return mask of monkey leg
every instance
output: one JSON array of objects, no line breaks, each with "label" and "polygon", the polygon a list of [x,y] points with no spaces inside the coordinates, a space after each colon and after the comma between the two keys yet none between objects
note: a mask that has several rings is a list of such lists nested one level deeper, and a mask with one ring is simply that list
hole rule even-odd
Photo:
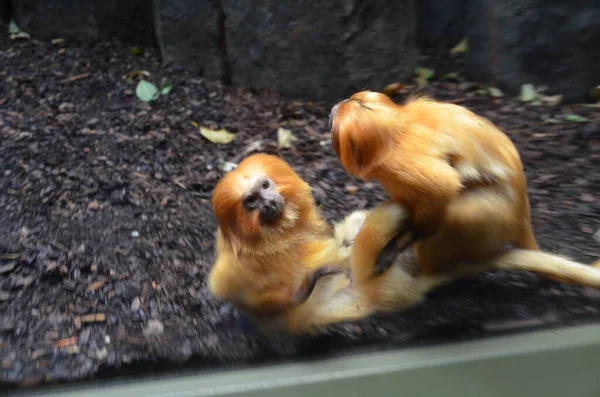
[{"label": "monkey leg", "polygon": [[522,197],[512,190],[503,190],[498,186],[487,186],[462,192],[448,206],[443,223],[436,233],[431,236],[418,241],[415,246],[417,264],[424,273],[431,274],[440,272],[444,273],[452,270],[456,263],[477,262],[503,251],[512,246],[517,245],[523,234],[529,220],[527,216],[517,209],[523,208]]},{"label": "monkey leg", "polygon": [[352,272],[354,280],[360,284],[374,276],[374,269],[378,269],[380,274],[393,264],[396,256],[409,245],[413,237],[409,232],[410,222],[406,211],[401,205],[391,201],[387,201],[380,204],[370,211],[361,229],[355,239],[352,251]]}]

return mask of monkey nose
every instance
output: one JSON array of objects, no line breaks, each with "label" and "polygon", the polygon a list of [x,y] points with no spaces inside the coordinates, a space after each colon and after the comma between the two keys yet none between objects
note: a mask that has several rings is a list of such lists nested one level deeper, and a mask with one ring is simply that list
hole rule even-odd
[{"label": "monkey nose", "polygon": [[263,208],[261,208],[261,220],[265,222],[271,221],[280,215],[282,211],[283,207],[282,203],[276,200],[268,200],[265,204]]}]

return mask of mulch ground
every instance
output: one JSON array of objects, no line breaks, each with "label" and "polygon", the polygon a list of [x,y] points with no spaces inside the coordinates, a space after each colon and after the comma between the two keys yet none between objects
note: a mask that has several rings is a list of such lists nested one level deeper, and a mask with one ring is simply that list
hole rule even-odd
[{"label": "mulch ground", "polygon": [[[70,43],[12,42],[3,34],[0,40],[0,379],[4,385],[34,385],[44,382],[101,378],[179,368],[215,368],[359,348],[370,344],[406,346],[480,336],[514,329],[600,320],[600,291],[543,280],[529,273],[497,272],[469,278],[437,290],[428,301],[410,312],[335,326],[322,338],[284,343],[263,340],[235,309],[215,301],[206,288],[206,276],[212,262],[215,224],[209,199],[224,164],[258,151],[279,154],[311,183],[328,219],[338,219],[351,210],[376,204],[385,197],[379,187],[347,177],[332,152],[326,122],[331,105],[282,100],[273,95],[220,86],[186,71],[162,66],[155,51],[144,57],[133,55],[126,44],[117,42],[80,46]],[[580,106],[524,106],[515,99],[477,95],[474,84],[447,82],[432,82],[425,91],[437,98],[453,100],[490,118],[509,134],[521,151],[529,181],[534,227],[542,248],[589,263],[600,256],[600,246],[592,236],[600,226],[600,109]],[[173,83],[173,91],[149,105],[135,97],[135,84],[122,77],[137,68],[150,71],[153,83]],[[204,139],[192,122],[208,127],[226,129],[237,134],[234,143],[218,146]],[[277,128],[289,128],[298,138],[293,149],[277,149]],[[588,117],[588,123],[560,121],[565,112]],[[394,97],[400,101],[409,91]]]}]

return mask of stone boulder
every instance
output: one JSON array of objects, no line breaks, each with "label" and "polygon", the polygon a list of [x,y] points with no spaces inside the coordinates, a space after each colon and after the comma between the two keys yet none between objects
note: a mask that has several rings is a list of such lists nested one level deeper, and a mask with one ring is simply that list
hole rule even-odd
[{"label": "stone boulder", "polygon": [[163,59],[167,63],[171,62],[197,71],[208,78],[222,79],[228,82],[229,78],[229,71],[226,62],[227,57],[225,43],[224,14],[220,4],[220,0],[153,0],[157,38]]},{"label": "stone boulder", "polygon": [[112,1],[98,0],[9,0],[12,16],[16,21],[19,27],[35,38],[47,40],[59,37],[85,42],[106,38],[117,37],[133,44],[150,45],[155,43],[152,8],[148,1],[142,0]]},{"label": "stone boulder", "polygon": [[336,101],[360,89],[382,89],[386,84],[408,78],[413,72],[417,55],[415,43],[416,33],[415,0],[386,1],[382,0],[361,1],[357,0],[310,0],[299,2],[290,2],[278,0],[247,1],[243,0],[222,0],[224,10],[227,54],[233,84],[277,91],[285,96],[308,99]]},{"label": "stone boulder", "polygon": [[466,34],[467,13],[469,0],[419,0],[417,3],[417,37],[420,48],[431,48],[448,49],[454,47]]},{"label": "stone boulder", "polygon": [[412,74],[416,61],[415,33],[416,29],[415,0],[384,1],[334,0],[309,0],[292,2],[276,0],[154,0],[159,41],[164,59],[186,66],[202,70],[207,77],[219,77],[236,85],[276,91],[284,96],[316,100],[336,100],[361,89],[380,89],[389,83],[408,78]]},{"label": "stone boulder", "polygon": [[590,87],[600,84],[600,1],[580,0],[565,1],[553,0],[482,0],[470,2],[467,33],[469,42],[469,49],[467,55],[467,74],[472,79],[484,82],[494,82],[502,89],[510,93],[516,94],[522,84],[530,83],[538,86],[548,86],[547,94],[563,94],[565,102],[586,101]]}]

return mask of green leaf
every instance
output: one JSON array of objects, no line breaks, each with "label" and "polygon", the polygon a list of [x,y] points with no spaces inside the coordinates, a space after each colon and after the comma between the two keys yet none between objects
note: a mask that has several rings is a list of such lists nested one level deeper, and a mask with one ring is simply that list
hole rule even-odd
[{"label": "green leaf", "polygon": [[588,122],[590,120],[587,118],[579,115],[573,114],[568,114],[564,116],[566,120],[571,122],[582,123]]},{"label": "green leaf", "polygon": [[521,86],[521,90],[520,94],[519,99],[522,102],[530,102],[535,100],[538,96],[537,91],[536,93],[535,89],[532,84],[524,84]]},{"label": "green leaf", "polygon": [[168,83],[164,85],[163,85],[161,89],[161,94],[164,95],[168,94],[172,89],[172,85]]},{"label": "green leaf", "polygon": [[457,72],[451,72],[442,76],[442,78],[443,80],[456,81],[459,79],[459,76]]},{"label": "green leaf", "polygon": [[217,130],[207,129],[209,128],[200,127],[200,132],[202,136],[203,136],[211,142],[217,144],[226,144],[231,142],[235,139],[235,135],[231,133],[224,129]]},{"label": "green leaf", "polygon": [[432,78],[435,74],[434,70],[428,68],[422,67],[416,67],[415,69],[415,73],[417,77],[415,79],[418,85],[421,86],[425,86],[428,84],[428,80]]},{"label": "green leaf", "polygon": [[455,47],[451,49],[450,54],[453,55],[457,55],[457,54],[466,52],[468,48],[468,41],[465,37],[465,39],[461,40]]},{"label": "green leaf", "polygon": [[489,95],[492,97],[496,98],[503,97],[503,92],[499,89],[495,87],[489,87],[488,90]]},{"label": "green leaf", "polygon": [[435,71],[431,69],[424,67],[416,67],[415,69],[415,73],[418,77],[422,77],[428,79],[432,78],[435,75]]},{"label": "green leaf", "polygon": [[143,55],[144,53],[143,49],[137,46],[132,46],[130,50],[133,55]]},{"label": "green leaf", "polygon": [[20,30],[18,26],[14,20],[11,20],[9,26],[9,34],[17,34],[21,31]]},{"label": "green leaf", "polygon": [[138,83],[136,90],[136,96],[144,102],[149,102],[157,99],[160,94],[156,86],[152,83],[142,79]]}]

